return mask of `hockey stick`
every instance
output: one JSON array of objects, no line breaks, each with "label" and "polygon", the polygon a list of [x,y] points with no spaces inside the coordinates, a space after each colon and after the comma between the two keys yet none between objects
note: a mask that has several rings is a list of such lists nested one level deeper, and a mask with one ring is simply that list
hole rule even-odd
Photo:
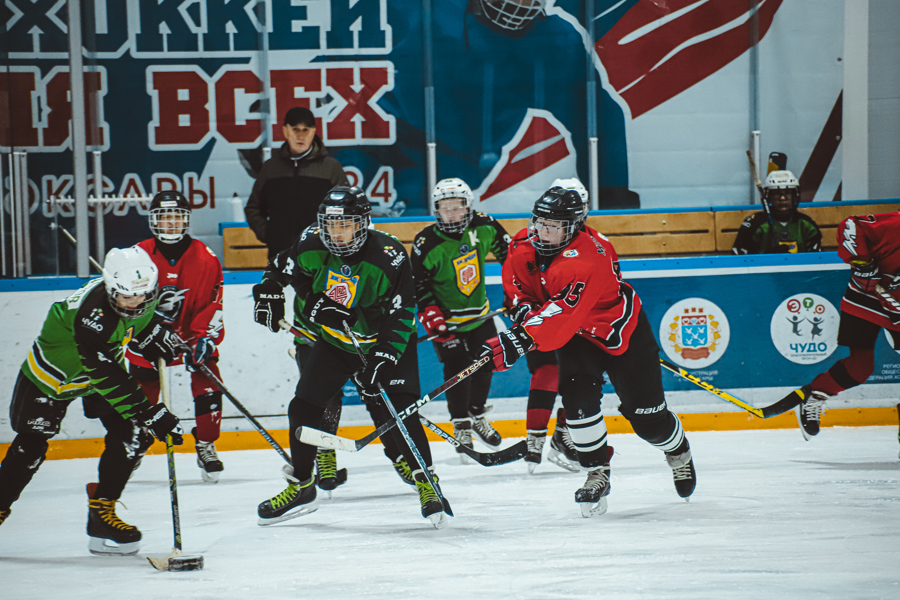
[{"label": "hockey stick", "polygon": [[[395,421],[397,427],[407,444],[417,463],[428,483],[440,500],[442,505],[443,511],[449,516],[454,516],[449,503],[442,494],[439,486],[434,477],[426,465],[420,453],[403,422],[400,418],[395,408],[392,404],[380,382],[377,383],[382,401]],[[346,321],[343,321],[343,327],[345,332],[352,342],[364,368],[368,365],[364,354],[355,335]]]},{"label": "hockey stick", "polygon": [[884,289],[880,284],[876,284],[875,289],[878,294],[889,304],[892,306],[894,310],[900,312],[900,302]]},{"label": "hockey stick", "polygon": [[[62,232],[67,239],[77,248],[77,241],[67,229],[55,223],[51,223],[50,226],[51,229],[57,229]],[[102,275],[103,269],[100,265],[94,258],[89,255],[88,258],[90,262]]]},{"label": "hockey stick", "polygon": [[[177,486],[172,437],[170,433],[166,438],[167,457],[174,538],[174,546],[172,552],[167,556],[162,558],[148,557],[148,560],[153,567],[161,571],[190,571],[202,569],[204,565],[203,555],[183,556],[179,511],[177,495]],[[169,383],[166,371],[166,364],[164,359],[159,359],[157,367],[160,381],[160,393],[162,401],[167,410],[171,411],[169,392]]]},{"label": "hockey stick", "polygon": [[773,221],[768,203],[765,199],[762,185],[759,178],[756,164],[753,156],[750,150],[746,151],[754,181],[760,197],[760,200],[763,206],[770,228],[774,228]]},{"label": "hockey stick", "polygon": [[[358,451],[393,428],[397,423],[389,421],[376,428],[373,432],[357,440],[338,436],[305,426],[298,427],[295,432],[295,436],[302,442],[320,447],[337,449],[354,452]],[[442,394],[455,385],[468,377],[490,361],[490,357],[486,356],[480,359],[421,398],[413,404],[398,413],[398,418],[405,419],[418,411],[421,407]]]},{"label": "hockey stick", "polygon": [[458,330],[461,326],[474,324],[486,321],[493,318],[493,317],[504,313],[505,309],[497,309],[486,314],[466,321],[448,328],[447,332],[443,334],[435,334],[418,340],[418,343],[433,340],[444,335],[451,334]]},{"label": "hockey stick", "polygon": [[715,387],[683,369],[661,358],[660,362],[663,367],[675,374],[695,384],[718,397],[741,408],[757,417],[764,419],[779,415],[792,409],[799,403],[799,397],[795,402],[791,395],[771,405],[761,408],[757,408]]},{"label": "hockey stick", "polygon": [[461,443],[425,417],[420,414],[418,416],[423,425],[454,446],[457,450],[462,452],[471,457],[477,462],[484,466],[493,466],[513,462],[522,458],[527,454],[527,444],[524,439],[513,445],[501,450],[493,452],[479,452]]}]

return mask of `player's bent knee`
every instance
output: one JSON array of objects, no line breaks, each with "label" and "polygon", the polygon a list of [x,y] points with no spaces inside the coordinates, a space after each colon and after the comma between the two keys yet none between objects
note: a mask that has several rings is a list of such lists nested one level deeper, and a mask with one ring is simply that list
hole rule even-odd
[{"label": "player's bent knee", "polygon": [[591,374],[578,373],[573,375],[560,378],[559,385],[559,390],[568,414],[578,419],[578,415],[591,415],[599,413],[602,394],[602,382]]},{"label": "player's bent knee", "polygon": [[213,392],[198,396],[194,399],[195,409],[195,415],[200,416],[209,414],[223,410],[222,409],[222,392]]}]

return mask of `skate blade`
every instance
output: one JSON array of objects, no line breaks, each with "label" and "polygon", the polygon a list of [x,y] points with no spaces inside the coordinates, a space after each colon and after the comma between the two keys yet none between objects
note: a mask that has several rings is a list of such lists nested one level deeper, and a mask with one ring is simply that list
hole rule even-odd
[{"label": "skate blade", "polygon": [[536,463],[526,462],[527,468],[529,474],[534,474],[536,467],[538,463]]},{"label": "skate blade", "polygon": [[438,512],[428,515],[427,519],[431,522],[435,529],[442,529],[446,527],[449,521],[445,512]]},{"label": "skate blade", "polygon": [[570,472],[580,472],[581,468],[580,464],[576,465],[570,462],[566,456],[552,448],[548,451],[547,459],[554,464]]},{"label": "skate blade", "polygon": [[266,526],[282,522],[310,514],[318,510],[318,497],[312,502],[304,505],[277,517],[268,518],[258,517],[258,526]]},{"label": "skate blade", "polygon": [[198,555],[185,556],[180,549],[173,548],[173,550],[168,556],[159,558],[155,557],[148,557],[148,560],[153,567],[160,571],[191,571],[203,569],[204,565],[204,560],[202,556]]},{"label": "skate blade", "polygon": [[92,554],[106,556],[130,556],[136,554],[140,547],[140,541],[128,543],[118,544],[114,541],[103,538],[89,537],[89,550]]},{"label": "skate blade", "polygon": [[203,482],[208,483],[215,484],[219,482],[220,472],[208,472],[201,468],[201,477]]},{"label": "skate blade", "polygon": [[581,509],[582,516],[585,518],[590,518],[600,516],[607,512],[607,497],[602,497],[597,503],[585,502],[580,502],[578,503]]}]

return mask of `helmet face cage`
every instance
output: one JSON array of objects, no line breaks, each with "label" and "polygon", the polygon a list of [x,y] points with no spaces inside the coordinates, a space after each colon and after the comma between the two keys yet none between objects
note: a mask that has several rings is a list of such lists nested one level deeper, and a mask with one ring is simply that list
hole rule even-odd
[{"label": "helmet face cage", "polygon": [[[171,244],[176,243],[183,239],[189,228],[191,211],[188,209],[178,207],[172,208],[162,207],[164,208],[155,208],[150,211],[149,218],[149,225],[151,232],[155,238],[161,242]],[[162,224],[167,221],[170,216],[182,217],[184,224],[180,232],[172,232],[168,226]]]},{"label": "helmet face cage", "polygon": [[[529,226],[529,237],[537,253],[543,256],[552,256],[558,253],[569,244],[575,235],[582,223],[581,218],[569,219],[559,219],[536,214],[532,214]],[[558,240],[552,241],[543,240],[539,232],[546,227],[543,223],[550,222],[554,223],[549,229],[559,228],[561,234]]]},{"label": "helmet face cage", "polygon": [[[432,199],[437,227],[441,231],[447,233],[461,233],[467,228],[473,217],[474,195],[468,185],[459,178],[448,178],[437,183],[432,194]],[[451,199],[462,200],[467,208],[467,213],[461,220],[451,222],[445,221],[440,214],[440,205],[442,201]]]},{"label": "helmet face cage", "polygon": [[127,319],[137,319],[144,316],[150,309],[153,303],[158,298],[158,287],[154,287],[153,290],[144,295],[143,301],[135,307],[129,308],[119,306],[118,297],[131,297],[114,289],[107,288],[110,304],[113,310],[120,316]]},{"label": "helmet face cage", "polygon": [[[369,215],[343,215],[341,207],[327,207],[325,212],[320,212],[317,216],[318,226],[320,230],[320,238],[330,253],[337,256],[346,256],[354,254],[362,248],[367,238],[369,219]],[[355,228],[351,240],[345,243],[336,241],[329,232],[329,223],[336,225],[349,223]]]},{"label": "helmet face cage", "polygon": [[[135,246],[124,249],[113,248],[106,256],[103,271],[104,283],[110,306],[117,315],[128,319],[136,319],[142,317],[150,310],[158,296],[158,271],[150,258],[143,249]],[[140,303],[132,307],[124,307],[119,304],[119,298],[132,298],[140,296],[144,297]]]},{"label": "helmet face cage", "polygon": [[[774,171],[768,175],[764,187],[764,192],[762,196],[762,200],[773,218],[783,221],[789,220],[796,212],[800,201],[800,193],[799,182],[791,171]],[[781,195],[781,193],[787,193],[791,200],[791,207],[777,206],[773,201],[775,197]]]},{"label": "helmet face cage", "polygon": [[[552,187],[544,193],[535,204],[529,226],[529,238],[537,253],[544,256],[553,256],[566,247],[577,234],[583,223],[583,203],[577,192],[559,187]],[[557,239],[542,239],[542,233],[545,238],[553,237]]]},{"label": "helmet face cage", "polygon": [[544,0],[481,0],[482,8],[484,15],[501,28],[513,31],[518,31],[526,27],[543,12]]}]

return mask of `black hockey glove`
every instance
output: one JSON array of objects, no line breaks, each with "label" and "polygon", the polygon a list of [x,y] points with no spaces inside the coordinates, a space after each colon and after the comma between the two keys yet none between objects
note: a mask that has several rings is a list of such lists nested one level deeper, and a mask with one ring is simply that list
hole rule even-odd
[{"label": "black hockey glove", "polygon": [[498,334],[498,336],[490,339],[482,346],[481,356],[491,356],[494,366],[494,371],[505,371],[511,368],[517,360],[525,355],[534,345],[533,339],[521,325],[516,325],[511,328]]},{"label": "black hockey glove", "polygon": [[875,287],[880,282],[881,274],[877,265],[873,262],[852,261],[851,264],[851,286],[864,293],[875,294]]},{"label": "black hockey glove", "polygon": [[311,322],[333,329],[343,331],[343,323],[345,322],[351,327],[356,321],[356,317],[353,310],[331,299],[323,291],[313,295],[308,298],[304,307],[304,312]]},{"label": "black hockey glove", "polygon": [[522,302],[507,310],[506,313],[512,321],[514,325],[522,325],[529,317],[529,313],[535,313],[540,308],[529,302]]},{"label": "black hockey glove", "polygon": [[380,389],[378,385],[386,370],[396,365],[398,360],[393,354],[376,349],[368,358],[366,366],[352,375],[352,379],[359,391],[361,400],[365,402],[381,397]]},{"label": "black hockey glove", "polygon": [[205,336],[198,339],[194,345],[192,351],[186,354],[186,364],[187,370],[193,372],[199,370],[200,366],[205,365],[213,355],[216,349],[216,345],[211,338]]},{"label": "black hockey glove", "polygon": [[285,317],[285,301],[283,289],[276,283],[269,281],[264,281],[253,286],[254,306],[254,320],[258,323],[267,327],[270,331],[278,333],[280,330],[279,322]]},{"label": "black hockey glove", "polygon": [[161,358],[168,364],[171,363],[181,354],[188,350],[173,331],[157,320],[147,327],[143,335],[137,342],[138,351],[145,359],[154,364]]},{"label": "black hockey glove", "polygon": [[165,406],[161,403],[156,405],[152,405],[140,411],[136,416],[143,425],[148,428],[155,438],[164,442],[166,441],[166,435],[171,435],[173,445],[179,445],[183,444],[183,430],[177,417],[167,410]]}]

